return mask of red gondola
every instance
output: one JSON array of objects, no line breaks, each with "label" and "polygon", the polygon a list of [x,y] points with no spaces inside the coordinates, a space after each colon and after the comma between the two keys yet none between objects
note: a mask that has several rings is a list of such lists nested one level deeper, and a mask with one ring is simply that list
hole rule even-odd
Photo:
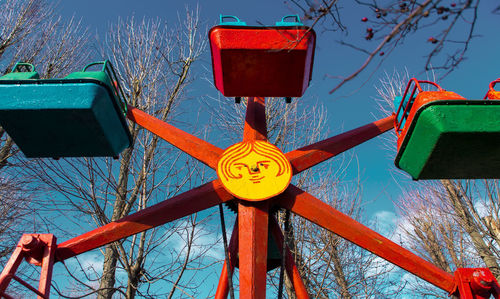
[{"label": "red gondola", "polygon": [[[221,24],[210,29],[209,38],[211,47],[213,71],[215,86],[226,97],[260,96],[265,97],[298,97],[302,96],[309,84],[311,78],[316,36],[312,28],[302,25],[296,16],[293,21],[287,21],[287,16],[275,26],[248,26],[235,17],[229,16],[221,16]],[[232,22],[225,22],[223,18],[229,18],[237,20]]]}]

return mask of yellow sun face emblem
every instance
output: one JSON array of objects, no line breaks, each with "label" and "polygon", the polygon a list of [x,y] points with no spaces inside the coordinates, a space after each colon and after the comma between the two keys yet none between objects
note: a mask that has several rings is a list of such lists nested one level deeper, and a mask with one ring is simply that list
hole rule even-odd
[{"label": "yellow sun face emblem", "polygon": [[267,142],[261,141],[254,141],[252,142],[243,142],[235,144],[226,149],[219,160],[217,168],[217,174],[226,190],[236,197],[242,199],[253,201],[265,200],[281,193],[287,188],[290,183],[292,176],[291,165],[282,152],[275,146]]}]

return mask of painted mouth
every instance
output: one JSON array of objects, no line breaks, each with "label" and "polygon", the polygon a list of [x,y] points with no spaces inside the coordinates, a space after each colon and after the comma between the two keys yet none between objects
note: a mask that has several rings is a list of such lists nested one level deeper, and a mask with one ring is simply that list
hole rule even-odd
[{"label": "painted mouth", "polygon": [[249,179],[252,183],[256,184],[261,182],[260,181],[265,177],[263,176],[261,177],[253,177]]}]

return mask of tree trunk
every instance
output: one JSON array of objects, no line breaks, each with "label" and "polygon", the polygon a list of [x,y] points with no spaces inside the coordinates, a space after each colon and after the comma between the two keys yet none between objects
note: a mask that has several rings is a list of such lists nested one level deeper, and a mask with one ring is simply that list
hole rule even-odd
[{"label": "tree trunk", "polygon": [[14,144],[13,140],[9,137],[7,137],[7,139],[4,145],[1,147],[0,152],[0,169],[7,165],[7,159],[11,157],[12,155],[12,148]]},{"label": "tree trunk", "polygon": [[348,299],[352,298],[352,296],[349,291],[348,287],[348,283],[345,276],[337,248],[337,244],[332,244],[330,248],[330,254],[332,258],[332,261],[334,265],[334,270],[333,268],[335,278],[340,288],[341,298],[345,298]]},{"label": "tree trunk", "polygon": [[137,291],[138,284],[141,273],[141,268],[140,263],[136,262],[133,267],[131,267],[127,287],[126,293],[126,297],[127,299],[131,299],[135,298]]},{"label": "tree trunk", "polygon": [[97,298],[102,299],[111,299],[115,291],[116,291],[114,287],[115,281],[115,275],[117,260],[117,253],[113,250],[112,245],[107,245],[105,249],[104,258],[103,268],[103,272],[100,283],[99,289],[97,294]]},{"label": "tree trunk", "polygon": [[[113,249],[112,244],[111,244],[106,246],[105,250],[103,268],[103,274],[100,283],[98,294],[98,299],[111,299],[111,298],[115,291],[114,287],[115,281],[116,264],[119,257],[117,251]],[[113,209],[113,213],[111,221],[115,221],[121,218],[122,212],[125,206],[126,202],[128,179],[133,148],[133,144],[131,147],[126,149],[123,153],[121,161],[117,192],[116,193],[116,198]],[[134,132],[132,140],[135,140],[137,132]]]},{"label": "tree trunk", "polygon": [[285,274],[284,277],[284,283],[285,289],[289,299],[295,299],[297,298],[295,294],[294,288],[292,282],[288,276],[288,275]]},{"label": "tree trunk", "polygon": [[451,273],[451,269],[442,251],[444,249],[442,245],[437,239],[434,232],[432,230],[432,223],[422,223],[421,227],[415,227],[414,230],[415,234],[420,238],[423,246],[425,250],[430,256],[432,262],[440,268],[447,272]]}]

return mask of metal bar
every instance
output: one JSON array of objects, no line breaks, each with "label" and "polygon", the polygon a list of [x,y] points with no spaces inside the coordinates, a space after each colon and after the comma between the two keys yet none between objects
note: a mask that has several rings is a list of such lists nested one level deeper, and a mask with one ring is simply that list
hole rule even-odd
[{"label": "metal bar", "polygon": [[286,153],[285,155],[292,165],[294,175],[299,173],[337,155],[373,138],[393,128],[394,115],[385,118],[347,132],[338,135],[305,147]]},{"label": "metal bar", "polygon": [[[229,254],[230,268],[231,276],[234,272],[234,268],[237,263],[238,249],[238,219],[236,219],[228,248]],[[229,287],[228,270],[226,261],[224,261],[223,267],[216,292],[215,299],[226,299],[228,295],[229,291]]]},{"label": "metal bar", "polygon": [[328,230],[340,236],[398,266],[429,282],[434,285],[450,293],[454,290],[454,276],[442,270],[434,265],[393,242],[344,214],[306,192],[292,185],[291,184],[284,193],[276,198],[276,204],[291,211]]},{"label": "metal bar", "polygon": [[238,205],[239,248],[240,298],[265,298],[266,294],[267,253],[268,247],[268,201],[260,202],[243,202]]},{"label": "metal bar", "polygon": [[15,249],[0,275],[0,294],[3,295],[9,284],[12,278],[15,274],[24,256],[23,257],[22,247],[23,237],[22,237]]},{"label": "metal bar", "polygon": [[[405,91],[402,97],[402,99],[398,109],[395,115],[395,131],[397,136],[399,137],[401,132],[403,131],[402,125],[409,115],[412,105],[413,107],[412,99],[414,99],[415,92],[416,92],[418,87],[419,92],[422,91],[422,90],[418,82],[415,78],[412,78],[409,82]],[[413,88],[410,96],[408,98],[408,92],[412,82],[415,82],[415,86]],[[399,121],[399,114],[401,110],[401,108],[403,111],[403,115],[402,113],[401,118]],[[404,102],[406,98],[408,101],[405,106]],[[403,110],[402,108],[404,105],[404,109]]]},{"label": "metal bar", "polygon": [[16,298],[12,297],[9,295],[2,293],[1,294],[0,292],[1,298],[8,299],[14,299]]},{"label": "metal bar", "polygon": [[247,101],[247,108],[244,127],[243,140],[246,141],[251,141],[260,140],[267,141],[267,131],[265,109],[265,99],[261,97],[249,97]]},{"label": "metal bar", "polygon": [[58,262],[121,239],[183,217],[209,208],[226,201],[230,200],[234,197],[229,194],[218,180],[215,180],[140,211],[86,233],[84,234],[59,244],[56,253],[56,258]]},{"label": "metal bar", "polygon": [[[222,269],[217,288],[216,293],[214,299],[227,299],[229,292],[228,270],[228,266],[225,260],[224,261]],[[233,269],[231,269],[231,272],[233,272]]]},{"label": "metal bar", "polygon": [[228,247],[226,229],[224,215],[223,209],[223,205],[219,203],[219,208],[220,216],[222,231],[222,236],[224,248],[225,259],[224,263],[229,265],[229,268],[226,268],[227,277],[227,281],[228,287],[230,291],[230,299],[234,299],[234,291],[232,281],[232,270],[230,259],[230,255]]},{"label": "metal bar", "polygon": [[[32,286],[17,276],[16,275],[12,275],[12,279],[16,280],[19,283],[39,296],[36,297],[38,298],[47,299],[49,298],[49,294],[42,293],[42,292],[36,289]],[[3,296],[5,296],[4,294]]]},{"label": "metal bar", "polygon": [[275,217],[271,217],[270,229],[273,236],[280,252],[283,252],[283,248],[284,246],[286,251],[285,260],[285,268],[288,276],[291,281],[295,291],[296,297],[299,299],[304,299],[309,298],[309,295],[294,261],[293,255],[292,254],[288,247],[284,242],[284,237],[277,221]]},{"label": "metal bar", "polygon": [[142,111],[129,105],[127,115],[128,118],[151,132],[157,135],[177,148],[210,167],[216,169],[219,158],[223,151],[223,150],[195,136],[181,130]]},{"label": "metal bar", "polygon": [[43,234],[45,235],[40,235],[40,239],[45,243],[43,254],[41,270],[38,290],[45,296],[40,296],[37,298],[48,298],[50,294],[50,289],[53,269],[53,265],[55,260],[55,254],[57,246],[56,239],[53,235],[49,234]]},{"label": "metal bar", "polygon": [[[288,210],[284,210],[284,230],[285,234],[282,239],[283,239],[283,246],[281,246],[281,250],[279,250],[281,253],[281,258],[280,273],[279,277],[278,294],[278,299],[282,299],[283,292],[283,288],[286,264],[287,257],[287,253],[288,247],[285,243],[287,242],[289,232],[290,220],[290,211]],[[272,217],[273,220],[276,217]],[[278,223],[277,220],[276,223]],[[279,229],[279,224],[278,227]],[[281,234],[281,229],[280,232]]]}]

